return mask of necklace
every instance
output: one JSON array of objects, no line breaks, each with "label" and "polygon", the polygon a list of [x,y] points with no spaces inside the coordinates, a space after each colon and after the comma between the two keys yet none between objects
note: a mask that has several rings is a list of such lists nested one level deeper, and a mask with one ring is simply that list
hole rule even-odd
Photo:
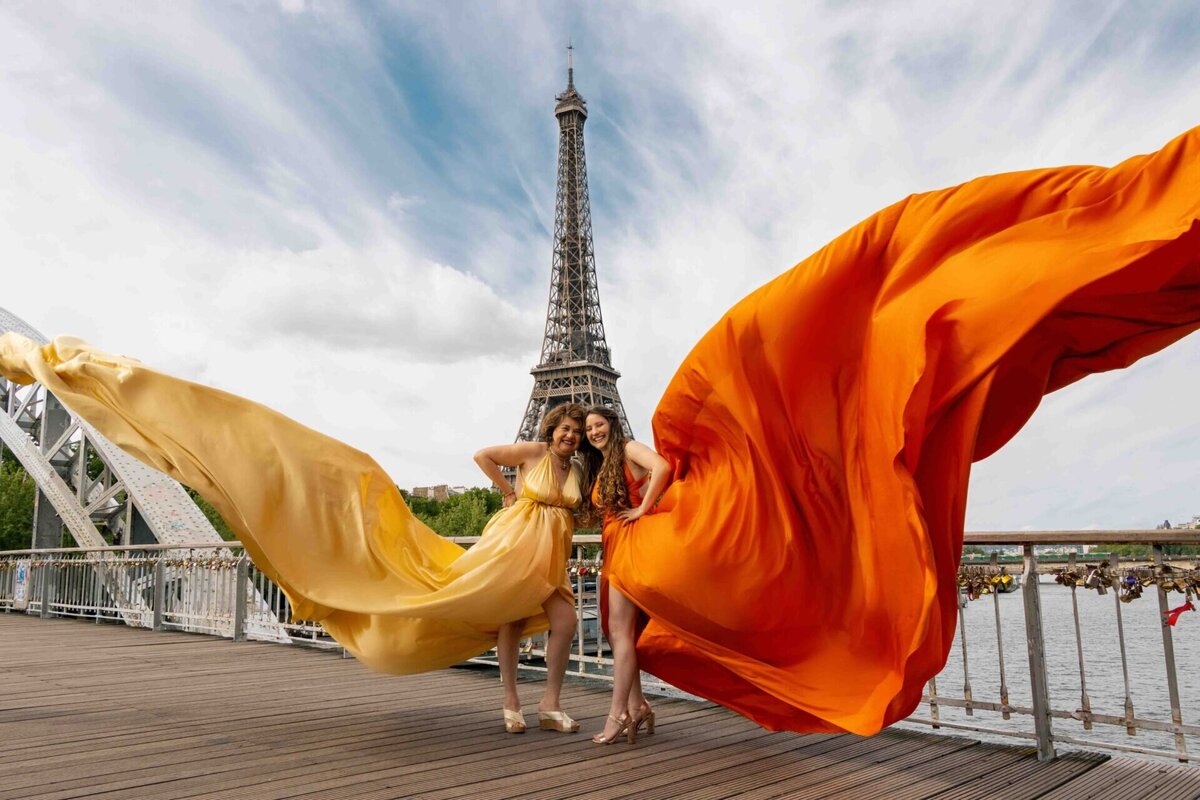
[{"label": "necklace", "polygon": [[564,470],[568,468],[570,464],[571,459],[570,455],[565,457],[551,451],[557,461],[558,465]]}]

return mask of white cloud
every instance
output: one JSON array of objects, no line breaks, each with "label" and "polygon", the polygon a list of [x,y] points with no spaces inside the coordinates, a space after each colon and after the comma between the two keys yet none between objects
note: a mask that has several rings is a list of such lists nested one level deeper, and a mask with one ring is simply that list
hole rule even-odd
[{"label": "white cloud", "polygon": [[[733,302],[873,211],[907,194],[999,171],[1070,162],[1110,163],[1155,148],[1194,123],[1200,100],[1200,15],[1184,1],[1134,9],[1116,2],[1084,12],[1072,4],[759,4],[741,11],[723,3],[684,2],[657,7],[387,5],[367,19],[352,6],[296,2],[263,9],[174,4],[135,15],[88,7],[66,18],[35,6],[0,6],[0,252],[8,265],[2,304],[49,334],[74,333],[174,371],[253,397],[375,454],[402,484],[482,482],[469,459],[479,445],[512,437],[528,397],[549,280],[555,153],[554,95],[564,84],[562,43],[575,36],[577,85],[590,104],[587,147],[602,303],[623,397],[642,438],[659,395],[689,348]],[[1134,527],[1198,512],[1192,456],[1200,429],[1185,400],[1200,391],[1200,342],[1186,341],[1124,373],[1095,377],[1052,396],[1017,439],[974,471],[968,528]]]},{"label": "white cloud", "polygon": [[[1185,4],[1162,5],[1150,15],[1112,4],[1097,15],[1080,18],[1066,5],[1043,6],[870,4],[834,8],[789,4],[735,15],[723,4],[707,6],[684,2],[660,29],[635,14],[617,18],[615,42],[605,42],[605,68],[638,85],[618,124],[640,162],[637,169],[592,170],[599,191],[612,180],[635,183],[633,207],[623,212],[624,230],[597,230],[606,320],[634,425],[643,436],[655,399],[692,343],[728,305],[870,213],[906,195],[990,173],[1062,163],[1111,163],[1155,148],[1196,123],[1194,110],[1200,103],[1200,62],[1167,53],[1161,40],[1170,34],[1200,44],[1200,17]],[[1193,336],[1158,358],[1171,369],[1144,367],[1088,380],[1051,397],[1016,441],[974,470],[968,528],[1075,528],[1099,520],[1108,527],[1145,527],[1200,510],[1195,484],[1195,443],[1200,427],[1187,399],[1200,391],[1200,343]],[[659,104],[688,111],[673,132],[654,108]],[[684,303],[662,301],[685,286]]]},{"label": "white cloud", "polygon": [[394,192],[388,197],[387,206],[388,210],[398,217],[403,218],[406,212],[418,205],[422,204],[423,200],[419,196],[411,195],[405,195],[398,192]]}]

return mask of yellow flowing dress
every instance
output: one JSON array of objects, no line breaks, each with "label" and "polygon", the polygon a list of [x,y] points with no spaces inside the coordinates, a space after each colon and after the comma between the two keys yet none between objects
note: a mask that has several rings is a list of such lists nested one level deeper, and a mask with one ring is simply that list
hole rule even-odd
[{"label": "yellow flowing dress", "polygon": [[[656,447],[674,466],[674,480],[655,509],[609,543],[604,576],[650,616],[638,642],[639,665],[684,689],[711,698],[770,728],[869,734],[913,712],[926,681],[944,667],[955,629],[959,562],[970,465],[998,449],[1022,427],[1045,394],[1099,371],[1119,369],[1200,328],[1200,127],[1153,152],[1110,167],[1073,166],[989,176],[955,187],[911,196],[875,214],[737,304],[687,355],[653,416]],[[487,647],[498,623],[534,613],[561,578],[554,534],[526,539],[508,530],[466,555],[412,519],[391,481],[370,458],[245,400],[167,377],[65,338],[41,348],[12,335],[0,339],[0,370],[15,380],[37,380],[131,454],[198,489],[240,533],[256,563],[283,586],[301,614],[317,620],[366,662],[380,669],[409,672],[453,662]],[[525,493],[530,527],[544,525],[577,499],[577,480],[563,489],[561,503],[535,469]]]},{"label": "yellow flowing dress", "polygon": [[331,635],[372,669],[396,673],[416,673],[455,664],[493,648],[500,624],[523,620],[524,636],[549,628],[541,604],[555,591],[573,600],[566,569],[573,529],[572,509],[581,502],[581,477],[574,463],[565,484],[559,488],[548,452],[535,468],[521,472],[519,499],[490,519],[478,542],[467,550],[433,531],[410,513],[393,481],[371,457],[263,406],[224,392],[161,374],[131,359],[102,352],[77,339],[61,336],[44,347],[12,332],[0,337],[0,372],[19,383],[39,382],[71,409],[132,455],[200,492],[235,530],[257,567],[287,593],[296,618],[319,621]]}]

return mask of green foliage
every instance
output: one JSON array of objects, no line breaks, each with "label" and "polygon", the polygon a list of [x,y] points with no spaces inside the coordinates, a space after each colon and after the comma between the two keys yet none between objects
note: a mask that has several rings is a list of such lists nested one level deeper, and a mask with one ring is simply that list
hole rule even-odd
[{"label": "green foliage", "polygon": [[[579,552],[579,557],[589,560],[601,559],[602,553],[602,548],[600,544],[588,544],[582,546],[582,550],[578,551],[573,548],[571,552],[571,558],[577,557],[575,553]],[[600,535],[602,531],[600,527],[593,528],[576,528],[574,532],[574,536]]]},{"label": "green foliage", "polygon": [[963,555],[987,555],[986,551],[981,546],[968,544],[963,546],[962,551]]},{"label": "green foliage", "polygon": [[184,487],[189,495],[205,515],[223,540],[232,541],[238,539],[237,535],[214,507],[190,487]]},{"label": "green foliage", "polygon": [[460,495],[454,495],[443,501],[414,497],[402,491],[402,495],[416,517],[442,536],[478,536],[492,515],[502,507],[502,498],[498,493],[482,488],[473,488]]},{"label": "green foliage", "polygon": [[[1123,558],[1147,559],[1152,557],[1153,551],[1151,545],[1137,544],[1115,544],[1100,547],[1111,555],[1118,555]],[[1163,549],[1164,555],[1170,556],[1181,555],[1191,555],[1200,554],[1200,547],[1191,545],[1164,545]]]},{"label": "green foliage", "polygon": [[89,479],[94,480],[101,474],[104,468],[103,462],[95,452],[89,452],[87,462],[87,472]]},{"label": "green foliage", "polygon": [[29,477],[14,457],[8,454],[0,467],[0,550],[11,550],[26,549],[31,546],[34,503],[36,489],[33,479]]}]

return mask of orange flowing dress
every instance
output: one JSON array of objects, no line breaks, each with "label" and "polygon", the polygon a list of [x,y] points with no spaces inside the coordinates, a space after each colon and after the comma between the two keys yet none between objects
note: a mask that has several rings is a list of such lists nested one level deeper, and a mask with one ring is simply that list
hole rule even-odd
[{"label": "orange flowing dress", "polygon": [[673,377],[652,418],[656,447],[674,466],[674,479],[655,511],[634,523],[604,563],[607,578],[651,617],[636,647],[640,667],[683,689],[717,701],[772,729],[872,733],[914,711],[926,682],[944,667],[955,629],[959,562],[970,465],[997,450],[1021,428],[1046,394],[1094,373],[1127,366],[1200,328],[1200,127],[1151,152],[1110,168],[1074,166],[987,176],[953,188],[910,196],[870,217],[737,304],[699,342]]},{"label": "orange flowing dress", "polygon": [[[1124,367],[1200,328],[1200,129],[1190,130],[1159,150],[1110,167],[1073,166],[989,176],[948,189],[913,195],[875,214],[736,305],[704,336],[673,377],[653,417],[656,448],[673,464],[674,479],[654,511],[623,531],[606,559],[605,576],[651,618],[637,642],[641,667],[686,690],[713,699],[769,728],[870,734],[912,712],[926,682],[944,666],[956,623],[956,581],[970,464],[1003,446],[1033,413],[1043,395],[1095,372]],[[461,551],[413,519],[388,475],[370,458],[244,399],[178,380],[66,338],[40,348],[11,334],[0,338],[0,372],[17,381],[40,380],[74,411],[131,454],[197,488],[238,532],[259,567],[282,584],[298,613],[321,621],[368,664],[395,672],[416,671],[478,649],[497,623],[543,599],[552,581],[538,580],[524,593],[519,578],[480,563],[460,575]],[[513,597],[499,608],[487,597]]]}]

